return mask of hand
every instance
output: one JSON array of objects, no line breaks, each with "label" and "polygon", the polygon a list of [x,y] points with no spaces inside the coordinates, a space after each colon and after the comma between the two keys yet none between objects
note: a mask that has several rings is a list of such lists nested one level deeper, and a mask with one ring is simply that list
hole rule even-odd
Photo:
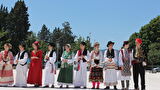
[{"label": "hand", "polygon": [[16,64],[20,61],[16,60]]},{"label": "hand", "polygon": [[119,67],[122,69],[120,70],[124,70],[124,67],[123,66]]},{"label": "hand", "polygon": [[109,61],[112,62],[112,59],[110,57]]},{"label": "hand", "polygon": [[45,59],[48,60],[49,58],[50,57],[46,56]]}]

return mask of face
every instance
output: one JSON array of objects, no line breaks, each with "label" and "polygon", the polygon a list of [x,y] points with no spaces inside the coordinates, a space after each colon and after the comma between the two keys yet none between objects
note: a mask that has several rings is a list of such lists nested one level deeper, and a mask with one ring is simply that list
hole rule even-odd
[{"label": "face", "polygon": [[39,48],[34,44],[32,44],[33,49],[36,50]]},{"label": "face", "polygon": [[19,44],[19,49],[20,51],[24,51],[24,47],[20,45]]},{"label": "face", "polygon": [[99,50],[99,45],[97,45],[93,48],[95,48],[95,50]]},{"label": "face", "polygon": [[4,48],[7,52],[9,49],[9,45],[8,47],[5,43]]},{"label": "face", "polygon": [[80,49],[83,50],[85,49],[85,46],[81,44],[80,45]]},{"label": "face", "polygon": [[110,44],[108,48],[111,49],[113,49],[113,44]]},{"label": "face", "polygon": [[70,48],[67,46],[65,46],[65,50],[68,51],[70,51]]},{"label": "face", "polygon": [[124,46],[126,47],[124,48],[129,48],[129,44],[128,44]]},{"label": "face", "polygon": [[48,45],[48,50],[52,50],[54,48],[52,46]]},{"label": "face", "polygon": [[136,46],[138,46],[138,48],[141,44],[137,42],[135,42]]}]

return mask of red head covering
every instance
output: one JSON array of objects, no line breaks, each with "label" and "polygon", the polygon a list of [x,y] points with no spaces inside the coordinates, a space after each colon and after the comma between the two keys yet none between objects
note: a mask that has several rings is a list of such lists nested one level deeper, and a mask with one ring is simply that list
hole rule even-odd
[{"label": "red head covering", "polygon": [[138,38],[136,38],[135,42],[140,43],[138,44],[142,44],[142,39]]},{"label": "red head covering", "polygon": [[38,48],[39,46],[39,41],[36,41],[32,44],[35,44]]}]

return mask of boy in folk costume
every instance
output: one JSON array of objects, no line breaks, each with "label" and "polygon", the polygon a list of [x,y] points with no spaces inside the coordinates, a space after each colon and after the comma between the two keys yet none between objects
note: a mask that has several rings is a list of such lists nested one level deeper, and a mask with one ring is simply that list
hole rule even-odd
[{"label": "boy in folk costume", "polygon": [[85,42],[81,42],[80,46],[80,50],[78,50],[76,56],[75,57],[76,61],[78,64],[78,65],[75,78],[74,84],[75,88],[80,88],[82,85],[85,89],[86,88],[87,82],[87,63],[89,59],[89,52],[86,48],[86,43]]},{"label": "boy in folk costume", "polygon": [[14,63],[16,66],[16,76],[15,85],[13,86],[26,87],[27,85],[27,75],[28,65],[27,67],[28,54],[25,50],[25,44],[20,44],[19,46],[19,50],[20,50],[18,54],[17,54],[15,58]]},{"label": "boy in folk costume", "polygon": [[65,86],[66,84],[66,88],[68,88],[70,84],[71,86],[73,83],[73,69],[74,55],[72,51],[71,50],[71,45],[70,44],[66,44],[65,46],[65,50],[62,55],[61,59],[62,63],[61,62],[61,67],[58,77],[58,81],[57,79],[58,83],[58,84],[62,85],[59,87],[62,88],[64,84]]},{"label": "boy in folk costume", "polygon": [[134,86],[136,90],[139,90],[138,83],[138,78],[140,73],[141,79],[141,90],[145,90],[145,68],[146,64],[144,52],[141,46],[142,42],[143,41],[139,38],[138,38],[135,40],[136,46],[133,50],[133,57],[132,55],[133,59],[132,61],[133,67],[133,72]]},{"label": "boy in folk costume", "polygon": [[118,59],[117,55],[117,51],[114,49],[113,48],[114,42],[110,41],[109,41],[107,45],[108,49],[106,50],[104,54],[104,57],[105,61],[104,59],[105,65],[105,79],[104,83],[106,86],[105,90],[106,89],[110,89],[110,86],[114,86],[114,89],[117,90],[117,86],[116,88],[117,82],[117,70],[116,70],[118,65],[117,64],[117,59]]},{"label": "boy in folk costume", "polygon": [[56,53],[54,49],[55,48],[55,44],[53,43],[49,43],[48,46],[48,50],[50,50],[46,53],[45,58],[46,63],[45,68],[45,75],[44,86],[45,84],[44,88],[45,88],[49,87],[50,83],[52,85],[51,88],[54,88],[55,78],[56,69],[55,66],[56,57]]},{"label": "boy in folk costume", "polygon": [[94,49],[91,53],[91,68],[89,77],[89,81],[92,82],[92,89],[95,89],[95,85],[97,84],[96,90],[97,89],[99,89],[100,83],[101,82],[103,82],[103,70],[102,66],[100,66],[101,63],[103,59],[103,57],[102,53],[99,49],[99,44],[97,41],[94,45]]},{"label": "boy in folk costume", "polygon": [[[131,54],[132,54],[130,50],[128,49],[129,47],[129,42],[128,41],[124,41],[123,46],[124,47],[120,50],[119,57],[119,66],[124,68],[120,70],[119,75],[119,79],[121,80],[122,88],[123,90],[126,89],[128,90],[129,88],[129,82],[131,75],[131,58],[132,60]],[[125,85],[125,81],[126,83],[126,88]]]},{"label": "boy in folk costume", "polygon": [[12,85],[14,81],[13,78],[13,70],[12,65],[14,62],[14,58],[12,52],[10,50],[12,47],[10,43],[6,43],[5,45],[4,43],[4,51],[1,51],[0,54],[0,86],[5,86]]}]

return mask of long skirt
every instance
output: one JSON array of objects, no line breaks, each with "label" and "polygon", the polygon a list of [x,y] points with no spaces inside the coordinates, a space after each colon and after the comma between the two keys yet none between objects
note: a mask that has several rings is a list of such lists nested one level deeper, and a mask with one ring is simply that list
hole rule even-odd
[{"label": "long skirt", "polygon": [[15,86],[27,86],[27,69],[28,69],[27,65],[21,66],[23,65],[18,64],[16,68],[16,73]]},{"label": "long skirt", "polygon": [[77,72],[76,70],[76,73],[74,81],[74,86],[78,87],[76,86],[82,86],[86,87],[87,83],[87,63],[86,62],[82,62],[81,60],[80,64],[80,68]]},{"label": "long skirt", "polygon": [[67,67],[62,67],[64,68],[61,67],[58,77],[58,81],[57,79],[58,83],[58,84],[63,85],[69,85],[73,84],[73,65],[69,65],[68,63]]},{"label": "long skirt", "polygon": [[113,69],[109,69],[105,70],[105,79],[104,84],[107,86],[116,86],[118,84],[117,79],[117,70]]},{"label": "long skirt", "polygon": [[103,82],[103,68],[97,67],[92,67],[90,71],[89,80],[91,82]]},{"label": "long skirt", "polygon": [[5,67],[4,64],[0,64],[0,85],[4,86],[2,85],[6,86],[4,85],[12,85],[14,81],[13,78],[13,72],[12,65],[11,64],[7,64]]},{"label": "long skirt", "polygon": [[50,64],[48,61],[45,66],[45,76],[44,85],[50,85],[48,84],[54,85],[55,81],[55,73],[56,71],[55,64]]}]

